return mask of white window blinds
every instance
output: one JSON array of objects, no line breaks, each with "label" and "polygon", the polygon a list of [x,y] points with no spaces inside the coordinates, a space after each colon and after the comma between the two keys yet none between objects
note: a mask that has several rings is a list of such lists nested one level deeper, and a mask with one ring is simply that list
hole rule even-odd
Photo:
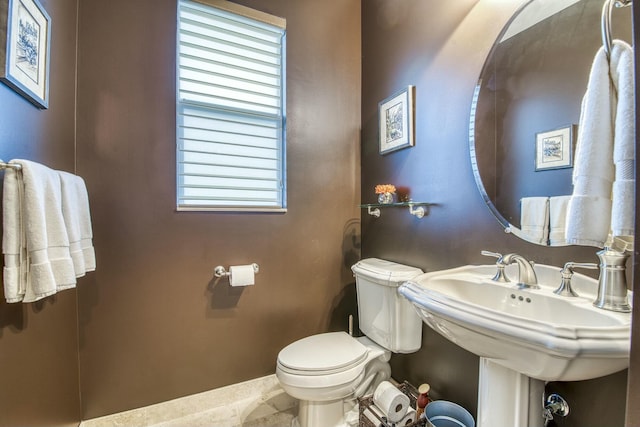
[{"label": "white window blinds", "polygon": [[[177,128],[177,205],[179,210],[234,210],[283,211],[286,207],[285,162],[285,37],[284,20],[275,17],[259,20],[255,19],[261,12],[251,11],[251,17],[191,0],[180,0],[178,13]],[[273,20],[282,25],[272,25]]]}]

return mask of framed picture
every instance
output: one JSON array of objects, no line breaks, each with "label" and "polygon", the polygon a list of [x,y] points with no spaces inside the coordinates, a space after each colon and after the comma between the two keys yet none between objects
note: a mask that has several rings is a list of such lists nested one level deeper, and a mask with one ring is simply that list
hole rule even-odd
[{"label": "framed picture", "polygon": [[48,108],[51,20],[46,11],[37,0],[0,0],[0,80],[40,108]]},{"label": "framed picture", "polygon": [[552,169],[571,168],[573,161],[573,148],[574,126],[570,125],[559,129],[543,132],[536,134],[535,153],[535,170],[538,171]]},{"label": "framed picture", "polygon": [[411,85],[379,103],[379,149],[381,155],[407,147],[414,146],[414,108],[415,86]]}]

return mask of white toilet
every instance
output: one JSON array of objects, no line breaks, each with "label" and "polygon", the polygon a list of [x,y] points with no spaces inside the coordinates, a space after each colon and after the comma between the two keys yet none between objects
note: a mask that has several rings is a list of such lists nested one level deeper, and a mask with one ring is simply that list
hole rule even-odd
[{"label": "white toilet", "polygon": [[293,423],[303,427],[343,427],[357,424],[357,403],[355,398],[372,392],[380,382],[390,377],[390,367],[388,362],[392,353],[409,353],[417,351],[421,347],[422,322],[412,305],[396,291],[401,283],[423,273],[420,269],[370,257],[351,266],[356,279],[359,321],[359,326],[366,337],[355,338],[344,332],[323,333],[298,340],[281,350],[277,360],[276,375],[283,389],[290,395],[300,401],[298,418]]}]

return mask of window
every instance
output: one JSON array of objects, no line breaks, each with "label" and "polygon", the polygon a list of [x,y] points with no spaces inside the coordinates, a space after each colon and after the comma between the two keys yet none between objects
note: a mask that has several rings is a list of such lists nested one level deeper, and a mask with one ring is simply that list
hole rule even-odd
[{"label": "window", "polygon": [[285,20],[226,1],[214,0],[179,0],[178,7],[177,99],[177,210],[286,211],[285,139]]}]

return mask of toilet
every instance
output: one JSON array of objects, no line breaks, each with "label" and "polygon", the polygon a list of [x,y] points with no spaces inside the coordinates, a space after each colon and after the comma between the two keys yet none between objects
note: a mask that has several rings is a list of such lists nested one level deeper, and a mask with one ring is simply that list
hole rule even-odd
[{"label": "toilet", "polygon": [[400,284],[422,273],[421,269],[375,258],[367,258],[351,266],[356,280],[359,326],[365,336],[356,338],[344,332],[323,333],[300,339],[288,345],[278,353],[276,375],[283,389],[291,396],[299,400],[299,413],[291,426],[310,427],[349,427],[358,425],[357,398],[371,393],[380,382],[391,378],[389,362],[392,353],[413,353],[421,347],[422,322],[410,302],[402,297],[396,290]]}]

